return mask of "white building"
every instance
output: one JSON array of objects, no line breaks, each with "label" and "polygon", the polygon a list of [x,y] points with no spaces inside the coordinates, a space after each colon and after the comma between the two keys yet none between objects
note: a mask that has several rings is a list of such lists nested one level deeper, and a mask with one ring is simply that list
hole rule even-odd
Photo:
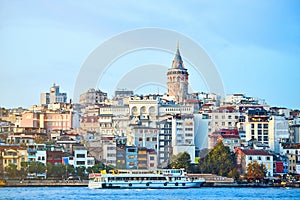
[{"label": "white building", "polygon": [[191,160],[192,163],[195,163],[195,153],[194,132],[194,125],[193,116],[191,115],[178,115],[172,117],[172,141],[173,155],[176,155],[180,153],[185,152],[189,153]]},{"label": "white building", "polygon": [[267,171],[266,177],[272,177],[273,175],[273,168],[274,170],[273,163],[273,155],[272,155],[268,152],[265,150],[244,149],[238,149],[236,150],[237,164],[237,165],[242,167],[240,169],[242,173],[243,174],[247,173],[247,167],[250,162],[255,161],[259,164],[263,164],[266,167]]},{"label": "white building", "polygon": [[280,153],[280,143],[284,142],[289,139],[290,135],[289,134],[289,124],[285,117],[281,116],[271,116],[269,119],[269,142],[270,149],[276,153]]},{"label": "white building", "polygon": [[117,157],[116,159],[117,153],[116,141],[115,137],[109,136],[102,136],[101,140],[102,142],[102,156],[101,160],[107,165],[109,165],[116,166]]},{"label": "white building", "polygon": [[132,133],[133,133],[134,142],[134,146],[140,147],[144,147],[148,149],[153,149],[157,151],[158,135],[158,129],[149,127],[137,126],[139,127],[133,127]]},{"label": "white building", "polygon": [[73,148],[74,158],[73,156],[74,168],[81,167],[86,167],[86,168],[94,166],[95,162],[93,157],[88,157],[87,153],[87,149],[82,145],[74,145]]}]

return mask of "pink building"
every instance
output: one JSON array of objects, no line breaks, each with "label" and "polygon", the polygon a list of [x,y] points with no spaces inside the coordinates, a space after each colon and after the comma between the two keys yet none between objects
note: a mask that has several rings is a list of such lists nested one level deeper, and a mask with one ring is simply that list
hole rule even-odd
[{"label": "pink building", "polygon": [[54,112],[47,112],[35,113],[31,111],[27,111],[22,114],[21,127],[22,127],[43,128],[47,130],[47,132],[51,132],[53,130],[62,130],[62,131],[66,130],[70,130],[72,127],[72,112],[66,112],[62,113]]}]

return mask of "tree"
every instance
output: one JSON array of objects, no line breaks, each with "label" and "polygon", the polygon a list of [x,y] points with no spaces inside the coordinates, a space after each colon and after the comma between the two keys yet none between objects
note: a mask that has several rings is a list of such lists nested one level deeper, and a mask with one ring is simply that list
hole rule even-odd
[{"label": "tree", "polygon": [[28,169],[29,163],[27,162],[21,162],[21,168],[18,172],[19,175],[22,179],[27,177],[28,173]]},{"label": "tree", "polygon": [[228,174],[228,177],[231,178],[235,179],[235,180],[239,179],[240,175],[240,174],[237,168],[232,169]]},{"label": "tree", "polygon": [[96,164],[92,167],[88,167],[86,171],[89,173],[98,173],[102,170],[106,168],[105,167],[102,163],[97,163],[99,164]]},{"label": "tree", "polygon": [[82,178],[80,179],[83,179],[85,175],[85,173],[86,167],[84,166],[79,166],[81,167],[77,167],[76,170],[76,174]]},{"label": "tree", "polygon": [[40,174],[45,172],[46,171],[46,167],[43,163],[36,161],[29,163],[28,173],[29,171],[29,173],[33,173]]},{"label": "tree", "polygon": [[217,174],[221,176],[227,176],[231,170],[232,171],[235,167],[235,157],[233,153],[231,153],[229,147],[225,146],[221,141],[217,143],[217,144],[207,155],[199,161],[199,171],[202,173],[210,173]]},{"label": "tree", "polygon": [[183,168],[187,170],[189,170],[191,165],[191,161],[190,156],[187,152],[182,152],[177,155],[173,155],[172,158],[171,167],[177,169]]},{"label": "tree", "polygon": [[16,178],[17,176],[17,170],[18,172],[17,167],[15,164],[11,163],[9,165],[5,167],[5,171],[7,176],[9,177],[7,178]]},{"label": "tree", "polygon": [[260,164],[256,161],[251,161],[247,166],[247,170],[246,177],[248,181],[263,180],[267,173],[267,169],[264,164]]},{"label": "tree", "polygon": [[65,175],[67,172],[66,167],[60,164],[56,165],[50,164],[52,163],[47,163],[47,177],[49,177],[62,178],[64,174]]}]

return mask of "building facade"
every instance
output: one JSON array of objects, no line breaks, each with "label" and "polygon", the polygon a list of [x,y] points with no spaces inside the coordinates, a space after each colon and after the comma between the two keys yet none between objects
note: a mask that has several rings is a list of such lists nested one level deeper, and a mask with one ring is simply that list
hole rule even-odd
[{"label": "building facade", "polygon": [[61,93],[60,91],[60,87],[58,85],[52,84],[54,85],[50,88],[50,92],[42,93],[41,94],[41,103],[42,105],[46,104],[61,103],[67,103],[67,94],[65,93]]}]

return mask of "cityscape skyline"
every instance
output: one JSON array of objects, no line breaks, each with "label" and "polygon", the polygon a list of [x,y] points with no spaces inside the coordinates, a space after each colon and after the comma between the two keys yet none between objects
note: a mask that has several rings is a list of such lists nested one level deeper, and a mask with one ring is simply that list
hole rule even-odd
[{"label": "cityscape skyline", "polygon": [[[297,56],[300,52],[299,45],[299,15],[297,11],[300,3],[290,0],[290,4],[253,1],[240,2],[232,1],[233,5],[220,2],[216,4],[201,2],[180,3],[176,4],[169,2],[153,5],[149,3],[125,2],[119,2],[121,9],[108,2],[54,2],[50,4],[44,1],[38,3],[33,1],[19,2],[1,1],[1,20],[0,40],[2,44],[0,48],[0,60],[3,81],[0,87],[2,94],[0,101],[1,107],[27,107],[38,103],[40,93],[48,90],[50,85],[55,83],[61,86],[62,91],[67,92],[69,98],[73,98],[74,85],[81,66],[89,55],[97,46],[118,33],[142,27],[153,27],[164,28],[180,32],[191,38],[204,48],[216,65],[222,77],[226,94],[240,93],[265,99],[269,105],[299,109],[300,94],[295,90],[300,84],[298,77],[300,71],[299,67],[300,62]],[[113,90],[112,86],[121,77],[115,76],[121,68],[122,76],[133,66],[151,63],[159,64],[170,67],[173,55],[162,52],[146,50],[127,55],[114,63],[106,75],[107,79],[111,79],[95,87],[107,92],[112,96]],[[202,83],[192,79],[195,74],[191,74],[191,84],[197,92],[207,92]],[[189,64],[184,60],[189,71]],[[177,42],[174,40],[174,51]],[[185,52],[181,52],[184,59]],[[148,93],[156,93],[155,90]],[[171,8],[171,12],[166,11]]]}]

